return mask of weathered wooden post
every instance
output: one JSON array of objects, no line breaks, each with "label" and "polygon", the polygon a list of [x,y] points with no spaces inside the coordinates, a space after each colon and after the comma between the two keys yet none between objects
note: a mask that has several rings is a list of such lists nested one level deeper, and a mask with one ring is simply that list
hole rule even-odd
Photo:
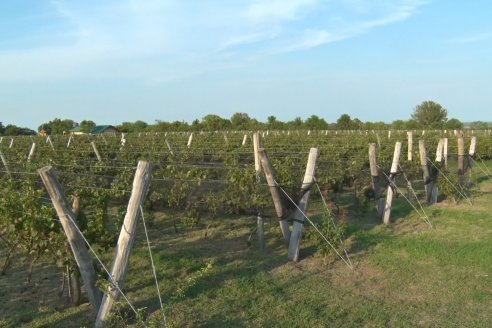
[{"label": "weathered wooden post", "polygon": [[437,182],[439,174],[439,167],[441,166],[443,155],[444,139],[440,139],[436,150],[436,154],[435,167],[430,168],[430,175],[429,180],[430,178],[429,187],[430,193],[428,196],[428,200],[429,204],[437,203],[438,193],[438,182]]},{"label": "weathered wooden post", "polygon": [[[152,170],[152,166],[149,162],[139,161],[133,183],[132,193],[128,205],[127,210],[116,247],[116,250],[111,271],[110,286],[103,297],[95,325],[97,327],[103,327],[107,319],[113,305],[118,299],[124,280],[136,230],[137,219],[140,212],[140,208],[145,198],[150,182]],[[118,286],[119,290],[114,285]]]},{"label": "weathered wooden post", "polygon": [[401,151],[401,142],[396,142],[395,147],[392,165],[390,170],[389,183],[387,190],[385,206],[384,208],[383,221],[386,225],[390,223],[390,219],[392,203],[393,198],[394,194],[394,188],[396,188],[396,181],[395,177],[398,171],[399,159]]},{"label": "weathered wooden post", "polygon": [[429,167],[428,167],[426,151],[425,142],[424,140],[419,140],[419,152],[422,170],[423,174],[423,178],[425,187],[426,199],[429,203],[431,194],[430,177]]},{"label": "weathered wooden post", "polygon": [[463,132],[459,131],[457,140],[458,148],[458,169],[459,183],[461,187],[464,183],[464,153],[465,155],[464,137]]},{"label": "weathered wooden post", "polygon": [[408,147],[407,153],[407,157],[408,161],[412,161],[413,159],[413,131],[407,131]]},{"label": "weathered wooden post", "polygon": [[33,142],[28,156],[27,160],[30,161],[34,153],[36,147],[36,143]]},{"label": "weathered wooden post", "polygon": [[69,137],[67,144],[67,148],[69,148],[73,137],[71,133],[71,135]]},{"label": "weathered wooden post", "polygon": [[193,137],[193,133],[191,133],[188,140],[187,145],[188,148],[190,148],[192,143]]},{"label": "weathered wooden post", "polygon": [[289,244],[288,255],[289,260],[299,261],[299,256],[300,242],[302,237],[302,233],[304,225],[304,216],[308,208],[309,199],[311,188],[315,181],[314,174],[315,174],[316,164],[319,156],[319,152],[318,148],[311,148],[309,154],[308,160],[301,190],[302,196],[297,209],[294,215],[294,222]]},{"label": "weathered wooden post", "polygon": [[273,168],[269,159],[266,151],[264,148],[260,148],[258,152],[260,159],[261,166],[265,175],[272,197],[274,205],[279,222],[282,234],[285,241],[288,245],[290,239],[290,235],[291,235],[288,222],[284,204],[280,189],[275,180],[275,174]]},{"label": "weathered wooden post", "polygon": [[75,216],[58,180],[55,170],[52,166],[47,166],[38,170],[39,173],[53,204],[61,223],[75,258],[77,264],[88,295],[89,300],[95,313],[99,308],[101,298],[101,294],[99,290],[96,286],[96,274],[84,240],[74,222]]},{"label": "weathered wooden post", "polygon": [[377,212],[379,217],[382,218],[384,207],[385,200],[382,196],[382,191],[383,187],[377,164],[377,149],[375,143],[369,143],[369,157],[370,169],[372,181],[372,186],[374,193],[374,198],[376,205]]},{"label": "weathered wooden post", "polygon": [[260,148],[260,139],[259,132],[255,132],[253,135],[253,146],[254,150],[255,170],[257,177],[261,169],[261,165],[258,152]]},{"label": "weathered wooden post", "polygon": [[170,144],[166,138],[165,141],[165,142],[168,149],[171,155],[174,156],[174,153],[172,149]]},{"label": "weathered wooden post", "polygon": [[52,150],[55,151],[55,149],[51,139],[50,136],[48,136],[46,142],[49,143]]},{"label": "weathered wooden post", "polygon": [[448,138],[444,138],[443,148],[444,166],[446,169],[448,165]]},{"label": "weathered wooden post", "polygon": [[7,161],[3,153],[0,150],[0,158],[5,168],[6,172],[9,177],[11,177],[11,175],[8,165]]},{"label": "weathered wooden post", "polygon": [[93,148],[94,152],[95,153],[97,158],[100,163],[102,160],[101,156],[98,150],[94,141],[92,141],[91,144]]},{"label": "weathered wooden post", "polygon": [[247,134],[244,134],[244,136],[242,141],[242,145],[243,147],[246,143],[247,139]]}]

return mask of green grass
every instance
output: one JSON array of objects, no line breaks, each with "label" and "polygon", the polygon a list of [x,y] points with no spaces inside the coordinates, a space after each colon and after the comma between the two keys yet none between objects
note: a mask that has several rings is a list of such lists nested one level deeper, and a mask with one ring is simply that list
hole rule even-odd
[{"label": "green grass", "polygon": [[[303,238],[300,263],[293,263],[288,260],[277,222],[269,219],[266,227],[267,249],[257,249],[255,237],[249,245],[248,239],[256,224],[256,217],[225,216],[191,229],[185,229],[175,234],[170,215],[156,212],[150,235],[169,327],[463,327],[489,327],[492,320],[492,249],[492,181],[483,180],[472,207],[463,201],[457,204],[445,201],[425,209],[435,228],[430,228],[400,197],[395,202],[392,225],[382,226],[371,211],[359,214],[351,212],[347,234],[354,270],[349,269],[343,262],[332,257],[325,259],[317,255],[312,241]],[[77,308],[68,307],[66,295],[59,297],[60,274],[54,267],[43,265],[36,266],[31,284],[25,282],[25,260],[21,255],[4,277],[0,277],[0,327],[79,327],[92,325],[90,308],[87,303]],[[131,302],[145,313],[144,317],[150,328],[163,326],[143,232],[140,225],[124,289]],[[117,318],[126,317],[127,307],[123,306],[120,314],[115,314],[114,326],[126,325],[141,327],[137,320]],[[315,202],[309,213],[314,219],[319,217],[323,209]],[[109,265],[112,254],[105,254],[105,261]],[[210,225],[205,239],[205,225]]]}]

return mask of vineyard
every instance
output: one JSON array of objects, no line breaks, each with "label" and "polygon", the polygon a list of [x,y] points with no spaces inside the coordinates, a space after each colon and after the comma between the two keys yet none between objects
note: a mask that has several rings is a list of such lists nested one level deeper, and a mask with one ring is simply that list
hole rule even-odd
[{"label": "vineyard", "polygon": [[[0,327],[40,327],[93,326],[99,309],[99,292],[118,299],[105,322],[109,326],[161,327],[206,326],[224,327],[279,326],[283,327],[364,326],[489,326],[492,290],[490,286],[491,271],[492,227],[489,218],[492,184],[492,138],[490,130],[457,132],[451,131],[375,131],[267,131],[257,133],[257,148],[253,132],[151,133],[33,137],[4,137],[0,139],[0,290]],[[83,239],[83,252],[88,252],[95,275],[96,301],[92,300],[79,261],[75,259],[57,208],[41,174],[49,169],[60,184],[62,196],[70,201],[70,217]],[[135,240],[128,267],[116,284],[109,274],[119,237],[124,231]],[[134,194],[136,171],[144,162],[149,164],[148,188],[143,192],[141,204],[134,208],[137,219],[134,233],[125,224]],[[298,255],[292,258],[278,220],[288,226],[290,240],[299,225]],[[308,158],[314,149],[318,149],[311,181],[306,184]],[[369,158],[369,143],[376,151],[374,163]],[[402,149],[396,157],[395,145],[398,141]],[[270,179],[265,169],[269,163],[272,170]],[[271,200],[276,191],[279,201]]]}]

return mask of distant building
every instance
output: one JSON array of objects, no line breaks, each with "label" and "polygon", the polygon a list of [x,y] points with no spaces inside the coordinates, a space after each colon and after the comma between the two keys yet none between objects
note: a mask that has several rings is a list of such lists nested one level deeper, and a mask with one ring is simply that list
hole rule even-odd
[{"label": "distant building", "polygon": [[39,132],[39,136],[44,137],[45,137],[49,135],[47,131],[43,129],[42,128]]},{"label": "distant building", "polygon": [[96,126],[89,132],[92,134],[106,134],[115,133],[119,133],[120,131],[114,127],[110,125],[98,125],[100,126]]},{"label": "distant building", "polygon": [[81,128],[79,127],[81,126],[76,126],[78,127],[75,127],[69,130],[68,133],[71,135],[83,135],[87,133],[83,132]]}]

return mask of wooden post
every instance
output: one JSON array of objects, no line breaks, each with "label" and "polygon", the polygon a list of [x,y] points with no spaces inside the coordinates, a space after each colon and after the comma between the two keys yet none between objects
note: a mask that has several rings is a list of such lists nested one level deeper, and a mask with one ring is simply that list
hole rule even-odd
[{"label": "wooden post", "polygon": [[254,150],[255,170],[257,175],[258,175],[261,169],[261,166],[258,152],[260,148],[260,139],[259,132],[255,132],[253,135],[253,146]]},{"label": "wooden post", "polygon": [[11,177],[11,174],[9,170],[8,164],[5,157],[4,158],[4,154],[0,151],[0,158],[5,168],[6,172],[9,177]]},{"label": "wooden post", "polygon": [[390,223],[390,218],[392,203],[394,192],[395,183],[396,181],[395,176],[398,171],[398,167],[401,150],[401,142],[396,142],[395,147],[392,165],[390,170],[389,183],[387,190],[385,206],[384,208],[383,221],[386,225]]},{"label": "wooden post", "polygon": [[27,160],[30,161],[34,153],[36,147],[36,143],[33,142],[29,153],[28,158]]},{"label": "wooden post", "polygon": [[412,161],[413,159],[413,132],[411,131],[407,131],[408,146],[408,150],[407,155],[408,161]]},{"label": "wooden post", "polygon": [[42,180],[51,199],[61,223],[73,253],[88,295],[89,300],[95,312],[99,309],[101,298],[101,294],[99,290],[96,286],[96,274],[86,245],[79,231],[74,222],[75,216],[58,180],[55,170],[52,166],[47,166],[38,170]]},{"label": "wooden post", "polygon": [[265,247],[265,242],[264,223],[264,219],[260,216],[262,215],[258,215],[257,218],[257,228],[258,244],[260,249],[264,249]]},{"label": "wooden post", "polygon": [[463,185],[464,181],[464,153],[465,155],[464,139],[463,132],[459,132],[458,135],[457,141],[458,147],[458,170],[459,182],[461,186]]},{"label": "wooden post", "polygon": [[193,137],[193,133],[191,133],[188,140],[187,145],[188,148],[190,148],[192,143]]},{"label": "wooden post", "polygon": [[308,208],[309,199],[311,188],[314,182],[314,175],[319,154],[318,148],[311,148],[309,154],[308,160],[301,190],[302,194],[302,197],[298,205],[299,209],[297,209],[294,216],[294,220],[292,232],[289,244],[288,255],[289,260],[299,261],[299,254],[300,244],[304,223],[304,215]]},{"label": "wooden post", "polygon": [[10,141],[9,149],[11,149],[13,145],[14,141],[13,137],[12,139],[11,137],[11,143]]},{"label": "wooden post", "polygon": [[284,204],[282,198],[280,189],[275,182],[275,174],[272,166],[265,149],[261,148],[258,151],[260,159],[261,166],[265,174],[268,185],[273,199],[274,205],[279,222],[282,234],[286,243],[288,244],[290,240],[290,231]]},{"label": "wooden post", "polygon": [[444,166],[446,168],[447,168],[448,160],[448,138],[444,138],[443,147]]},{"label": "wooden post", "polygon": [[67,143],[67,147],[68,149],[70,145],[73,137],[71,133],[71,135],[70,135]]},{"label": "wooden post", "polygon": [[113,285],[114,282],[121,289],[123,284],[132,247],[136,228],[137,220],[140,211],[140,207],[144,200],[149,187],[152,170],[152,166],[149,162],[139,161],[133,183],[132,193],[128,205],[127,210],[120,233],[118,241],[111,271],[110,287],[103,297],[95,325],[97,327],[103,327],[108,317],[114,302],[117,301],[120,293]]},{"label": "wooden post", "polygon": [[375,143],[369,143],[369,157],[370,169],[372,181],[372,186],[374,193],[374,198],[376,205],[376,209],[380,218],[382,218],[384,208],[384,204],[385,200],[382,196],[382,180],[378,170],[377,161],[377,149]]},{"label": "wooden post", "polygon": [[428,200],[429,204],[437,203],[438,193],[438,185],[437,180],[439,175],[439,171],[438,169],[442,162],[443,157],[444,139],[440,139],[436,150],[436,154],[435,165],[438,167],[432,167],[429,171],[430,176],[429,189],[430,193],[428,196]]},{"label": "wooden post", "polygon": [[170,144],[169,143],[167,139],[165,139],[165,142],[169,151],[172,156],[174,156],[174,153],[172,149]]},{"label": "wooden post", "polygon": [[470,156],[474,156],[474,155],[476,151],[476,136],[472,136],[471,139],[470,143],[469,154]]},{"label": "wooden post", "polygon": [[48,136],[46,142],[49,143],[53,151],[55,151],[55,149],[51,139],[50,136]]},{"label": "wooden post", "polygon": [[246,143],[247,139],[247,134],[244,134],[243,141],[242,140],[242,145],[243,147]]},{"label": "wooden post", "polygon": [[422,170],[423,174],[423,178],[425,187],[426,197],[427,203],[428,201],[429,203],[431,194],[430,177],[429,169],[427,161],[426,149],[424,140],[419,140],[419,152]]},{"label": "wooden post", "polygon": [[102,160],[101,156],[98,150],[94,141],[92,141],[91,144],[98,160],[100,163]]}]

